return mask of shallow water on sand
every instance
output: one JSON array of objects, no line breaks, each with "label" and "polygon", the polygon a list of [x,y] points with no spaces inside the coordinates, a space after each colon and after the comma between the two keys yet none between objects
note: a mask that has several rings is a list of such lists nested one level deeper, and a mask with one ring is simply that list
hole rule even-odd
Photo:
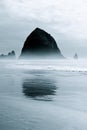
[{"label": "shallow water on sand", "polygon": [[87,61],[62,60],[56,61],[55,60],[51,61],[43,61],[40,60],[36,61],[0,61],[0,130],[54,130],[87,130],[87,67]]}]

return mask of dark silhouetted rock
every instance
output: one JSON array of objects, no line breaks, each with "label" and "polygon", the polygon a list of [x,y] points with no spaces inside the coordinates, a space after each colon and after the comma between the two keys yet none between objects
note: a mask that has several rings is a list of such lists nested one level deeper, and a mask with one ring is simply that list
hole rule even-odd
[{"label": "dark silhouetted rock", "polygon": [[50,56],[55,55],[59,57],[59,58],[63,58],[63,57],[58,47],[57,46],[56,42],[52,36],[43,30],[38,28],[36,28],[27,38],[22,49],[20,57],[24,58],[25,57],[27,56],[27,58],[31,56],[38,56],[36,57],[41,56],[48,56],[52,55]]},{"label": "dark silhouetted rock", "polygon": [[0,57],[0,59],[3,59],[7,57],[7,55],[1,54]]},{"label": "dark silhouetted rock", "polygon": [[8,57],[15,57],[15,51],[13,49],[12,51],[8,53]]}]

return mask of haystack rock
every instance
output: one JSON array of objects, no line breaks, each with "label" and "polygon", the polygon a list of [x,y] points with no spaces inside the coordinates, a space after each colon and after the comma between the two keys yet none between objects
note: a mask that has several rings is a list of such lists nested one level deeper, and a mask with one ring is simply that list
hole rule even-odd
[{"label": "haystack rock", "polygon": [[40,57],[50,57],[54,56],[53,57],[55,56],[59,58],[63,58],[62,54],[61,53],[59,48],[58,47],[56,42],[52,36],[43,30],[39,28],[36,28],[27,38],[25,41],[24,45],[21,52],[20,58],[25,58]]}]

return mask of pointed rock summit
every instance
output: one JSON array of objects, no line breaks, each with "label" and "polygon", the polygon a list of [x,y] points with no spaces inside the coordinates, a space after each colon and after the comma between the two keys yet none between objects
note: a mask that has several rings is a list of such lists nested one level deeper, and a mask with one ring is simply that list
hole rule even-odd
[{"label": "pointed rock summit", "polygon": [[27,38],[24,43],[24,45],[22,49],[20,57],[22,58],[26,58],[24,57],[28,58],[31,57],[31,59],[33,55],[35,57],[39,57],[46,56],[44,57],[51,56],[55,56],[55,55],[60,58],[64,58],[63,57],[61,53],[60,50],[57,46],[57,44],[53,37],[49,34],[43,30],[39,28],[36,28]]}]

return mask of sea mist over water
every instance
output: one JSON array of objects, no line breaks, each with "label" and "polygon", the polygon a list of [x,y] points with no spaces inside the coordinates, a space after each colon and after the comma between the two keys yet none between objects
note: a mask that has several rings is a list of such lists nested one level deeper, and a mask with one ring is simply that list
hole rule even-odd
[{"label": "sea mist over water", "polygon": [[38,70],[42,69],[43,70],[47,69],[45,70],[52,70],[67,71],[87,71],[87,59],[70,59],[72,58],[66,59],[56,59],[58,58],[54,59],[55,58],[48,59],[48,58],[46,59],[36,58],[32,60],[30,57],[30,60],[23,59],[21,60],[17,60],[13,63],[9,65],[11,66],[7,65],[8,67],[9,69],[9,67],[19,69],[28,70],[26,69],[30,70],[34,69]]},{"label": "sea mist over water", "polygon": [[83,59],[75,60],[71,59],[57,60],[56,59],[52,60],[43,60],[40,59],[36,60],[6,60],[8,61],[1,60],[0,63],[0,129],[3,130],[10,130],[8,129],[15,130],[59,130],[57,129],[64,130],[87,130],[87,60]]}]

